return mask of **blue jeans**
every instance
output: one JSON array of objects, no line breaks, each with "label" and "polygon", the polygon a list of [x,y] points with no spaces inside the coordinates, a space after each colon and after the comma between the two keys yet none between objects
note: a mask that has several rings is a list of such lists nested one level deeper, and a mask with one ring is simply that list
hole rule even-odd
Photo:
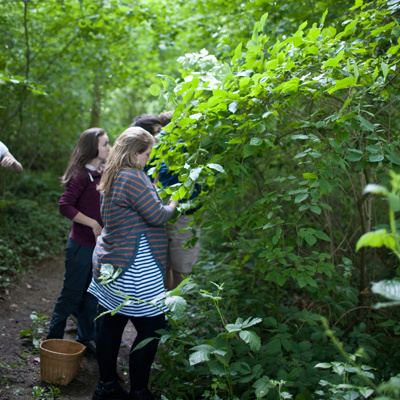
[{"label": "blue jeans", "polygon": [[95,340],[96,334],[96,326],[94,320],[97,315],[97,298],[86,291],[92,279],[92,257],[94,249],[93,247],[84,246],[69,238],[66,249],[65,268],[63,287],[56,303],[50,323],[49,333],[46,339],[51,339],[55,338],[62,339],[68,317],[72,314],[77,315],[77,326],[78,334],[76,340],[83,343]]}]

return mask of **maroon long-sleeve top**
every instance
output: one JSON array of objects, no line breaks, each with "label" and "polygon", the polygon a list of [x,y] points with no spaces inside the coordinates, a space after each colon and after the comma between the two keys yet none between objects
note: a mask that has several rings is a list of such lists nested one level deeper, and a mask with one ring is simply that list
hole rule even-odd
[{"label": "maroon long-sleeve top", "polygon": [[[76,176],[70,181],[59,201],[59,209],[60,213],[71,220],[80,212],[88,217],[95,219],[102,227],[104,226],[102,220],[100,212],[100,194],[97,189],[98,184],[99,185],[102,173],[85,168],[84,170],[78,172]],[[95,247],[96,243],[92,228],[73,221],[70,237],[75,241],[82,245]]]}]

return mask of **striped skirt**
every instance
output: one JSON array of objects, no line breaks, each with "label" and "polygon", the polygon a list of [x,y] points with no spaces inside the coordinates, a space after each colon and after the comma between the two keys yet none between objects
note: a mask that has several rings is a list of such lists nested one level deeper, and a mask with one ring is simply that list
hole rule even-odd
[{"label": "striped skirt", "polygon": [[162,314],[163,312],[168,312],[168,308],[158,300],[155,303],[159,308],[152,304],[150,304],[157,296],[161,297],[165,292],[162,273],[156,263],[146,236],[142,234],[140,241],[138,252],[134,262],[124,274],[108,285],[102,285],[98,283],[93,279],[87,291],[96,296],[100,305],[109,310],[113,310],[125,301],[129,295],[129,301],[118,313],[129,316],[142,317],[150,317]]}]

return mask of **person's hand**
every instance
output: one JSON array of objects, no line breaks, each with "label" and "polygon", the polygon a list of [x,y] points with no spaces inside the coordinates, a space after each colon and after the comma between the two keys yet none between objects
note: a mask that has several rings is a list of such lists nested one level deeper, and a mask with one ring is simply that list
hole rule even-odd
[{"label": "person's hand", "polygon": [[7,152],[3,155],[3,156],[0,162],[0,165],[3,167],[8,168],[14,172],[19,173],[23,172],[23,168],[22,166],[15,158],[11,153]]},{"label": "person's hand", "polygon": [[97,239],[97,237],[101,234],[102,230],[102,228],[98,222],[94,220],[93,226],[92,227],[93,233],[95,237],[96,241]]},{"label": "person's hand", "polygon": [[169,204],[174,210],[179,206],[179,202],[175,200],[171,200],[168,202],[168,206]]},{"label": "person's hand", "polygon": [[0,165],[3,167],[7,168],[11,168],[15,161],[16,160],[12,157],[8,156],[4,156],[1,161]]}]

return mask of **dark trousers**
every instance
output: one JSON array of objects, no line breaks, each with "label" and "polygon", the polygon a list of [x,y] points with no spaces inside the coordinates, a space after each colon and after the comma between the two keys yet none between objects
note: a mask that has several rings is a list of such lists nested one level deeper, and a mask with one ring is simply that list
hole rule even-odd
[{"label": "dark trousers", "polygon": [[63,287],[56,303],[50,323],[50,330],[47,339],[58,338],[63,338],[65,328],[68,317],[72,314],[77,315],[77,329],[78,331],[77,340],[83,343],[95,340],[96,332],[96,326],[94,320],[97,315],[97,298],[86,291],[92,279],[92,255],[95,248],[81,245],[70,238],[69,238],[66,249],[65,268],[65,273]]},{"label": "dark trousers", "polygon": [[[159,336],[156,331],[165,327],[165,318],[164,314],[151,317],[136,317],[119,314],[112,315],[106,313],[101,319],[100,327],[96,341],[96,352],[100,378],[103,382],[107,382],[115,380],[116,376],[117,359],[123,332],[126,325],[129,320],[132,322],[137,332],[137,336],[132,346],[129,358],[129,370],[131,390],[140,390],[148,387],[151,366],[157,351]],[[156,338],[137,351],[132,351],[141,341],[152,337]],[[101,312],[107,311],[104,308],[100,307]]]}]

